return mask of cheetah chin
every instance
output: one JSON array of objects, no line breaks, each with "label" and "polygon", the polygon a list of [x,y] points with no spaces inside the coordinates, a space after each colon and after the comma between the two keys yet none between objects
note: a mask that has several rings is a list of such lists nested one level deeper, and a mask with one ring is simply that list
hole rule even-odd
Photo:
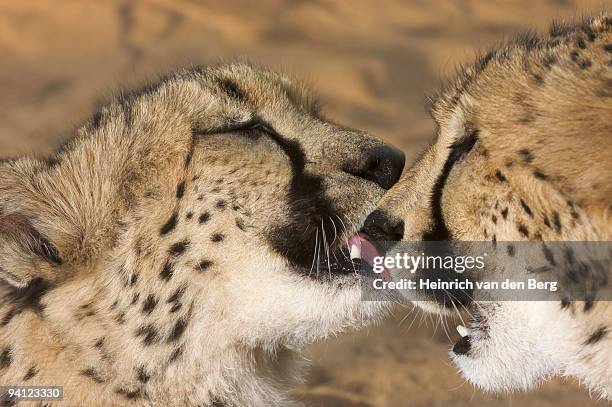
[{"label": "cheetah chin", "polygon": [[50,158],[19,157],[0,161],[0,384],[64,387],[64,399],[58,406],[298,406],[288,393],[300,379],[303,366],[299,352],[305,345],[349,329],[365,326],[385,314],[390,303],[361,301],[360,278],[345,246],[384,193],[398,180],[404,164],[403,154],[366,133],[334,124],[323,117],[314,96],[303,86],[284,75],[243,64],[183,70],[137,92],[125,94],[102,109],[75,131],[75,136]]}]

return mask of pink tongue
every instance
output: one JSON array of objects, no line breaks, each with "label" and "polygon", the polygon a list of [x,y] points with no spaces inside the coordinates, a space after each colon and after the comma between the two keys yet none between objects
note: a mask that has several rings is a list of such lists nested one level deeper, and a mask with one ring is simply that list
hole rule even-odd
[{"label": "pink tongue", "polygon": [[[353,245],[357,245],[360,249],[361,255],[361,259],[366,262],[370,265],[373,265],[375,257],[379,257],[381,256],[377,249],[365,236],[360,234],[357,234],[349,237],[348,241],[349,251]],[[383,266],[383,279],[386,281],[391,281],[391,276],[388,270]]]}]

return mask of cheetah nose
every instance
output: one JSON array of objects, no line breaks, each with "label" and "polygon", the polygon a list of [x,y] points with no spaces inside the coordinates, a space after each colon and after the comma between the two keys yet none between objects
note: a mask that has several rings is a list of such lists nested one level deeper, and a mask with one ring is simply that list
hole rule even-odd
[{"label": "cheetah nose", "polygon": [[359,166],[350,172],[354,175],[374,182],[386,190],[390,189],[399,179],[404,167],[405,161],[405,156],[403,152],[391,146],[384,145],[367,150],[361,159]]}]

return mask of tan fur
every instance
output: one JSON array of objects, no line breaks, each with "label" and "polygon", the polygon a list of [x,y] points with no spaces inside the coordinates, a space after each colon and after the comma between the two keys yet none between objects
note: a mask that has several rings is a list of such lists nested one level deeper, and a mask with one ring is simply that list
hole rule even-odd
[{"label": "tan fur", "polygon": [[[358,277],[351,275],[334,277],[306,271],[287,260],[282,244],[317,230],[317,240],[332,222],[338,235],[326,237],[331,252],[356,230],[384,191],[380,186],[357,175],[364,152],[383,145],[363,132],[334,125],[321,117],[312,94],[288,77],[245,65],[231,65],[180,72],[139,93],[118,99],[77,130],[75,137],[52,159],[17,158],[0,164],[0,291],[6,293],[0,301],[0,385],[63,385],[64,405],[247,406],[294,405],[287,392],[299,379],[298,351],[306,344],[351,327],[362,326],[384,311],[384,304],[361,304]],[[322,196],[307,196],[292,204],[292,179],[300,175],[318,185],[338,216],[323,217],[314,203]],[[264,121],[273,131],[250,127],[253,121]]]},{"label": "tan fur", "polygon": [[[432,113],[436,124],[437,140],[407,172],[402,180],[383,198],[379,208],[388,217],[404,224],[404,241],[419,240],[443,223],[453,239],[469,241],[493,240],[500,241],[534,240],[561,241],[585,240],[608,241],[612,238],[612,71],[612,20],[606,14],[572,26],[553,25],[548,36],[527,35],[480,58],[473,66],[463,69],[456,80],[444,89],[433,104]],[[506,303],[500,308],[488,307],[490,320],[512,316],[512,307],[522,312],[545,315],[551,326],[542,325],[532,331],[533,338],[512,338],[505,342],[507,349],[497,349],[497,355],[504,355],[509,349],[537,349],[532,343],[548,343],[548,347],[535,355],[504,362],[500,356],[480,371],[466,362],[467,358],[453,357],[466,376],[485,389],[494,390],[531,387],[548,374],[575,376],[604,397],[612,398],[612,305],[605,301],[592,304],[571,304],[566,310],[558,304],[528,304]],[[437,218],[434,197],[452,146],[471,134],[478,138],[474,148],[452,166],[442,187]],[[531,361],[543,358],[541,375],[529,376]],[[424,308],[442,311],[433,302],[420,303]],[[604,330],[604,336],[589,344],[600,328]],[[499,323],[516,324],[521,324],[521,318]]]}]

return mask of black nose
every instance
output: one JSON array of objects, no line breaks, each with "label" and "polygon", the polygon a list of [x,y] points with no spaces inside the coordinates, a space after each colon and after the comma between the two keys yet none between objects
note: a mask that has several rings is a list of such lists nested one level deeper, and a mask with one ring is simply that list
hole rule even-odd
[{"label": "black nose", "polygon": [[405,162],[405,158],[404,153],[397,149],[386,145],[367,150],[362,157],[358,166],[347,171],[352,174],[371,181],[375,182],[383,188],[389,190],[398,180],[403,170]]},{"label": "black nose", "polygon": [[375,210],[367,217],[361,231],[367,235],[372,241],[387,242],[394,242],[402,240],[404,233],[404,222],[401,220],[393,218],[389,214],[382,210]]}]

